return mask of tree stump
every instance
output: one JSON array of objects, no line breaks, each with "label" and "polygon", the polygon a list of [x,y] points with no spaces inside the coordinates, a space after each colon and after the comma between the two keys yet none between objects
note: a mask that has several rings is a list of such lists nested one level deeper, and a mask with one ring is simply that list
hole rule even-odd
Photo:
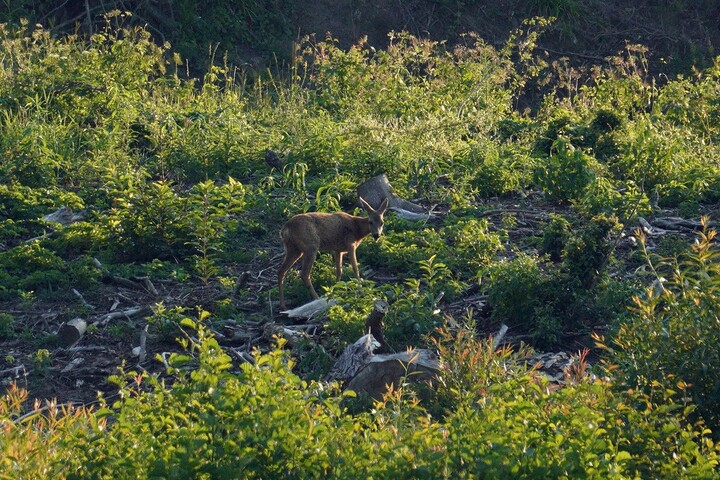
[{"label": "tree stump", "polygon": [[65,347],[70,347],[77,343],[87,330],[87,323],[83,320],[79,318],[75,318],[64,323],[60,328],[57,334],[61,345]]}]

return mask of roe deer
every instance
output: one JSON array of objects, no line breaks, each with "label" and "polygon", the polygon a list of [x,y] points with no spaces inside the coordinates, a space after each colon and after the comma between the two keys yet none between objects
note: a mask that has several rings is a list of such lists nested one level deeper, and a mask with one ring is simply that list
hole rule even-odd
[{"label": "roe deer", "polygon": [[278,271],[278,279],[280,303],[280,310],[285,310],[284,291],[284,278],[286,273],[295,262],[302,257],[302,264],[300,277],[314,299],[319,299],[310,279],[310,272],[319,251],[330,251],[334,256],[337,280],[341,279],[343,255],[348,252],[355,276],[359,279],[360,275],[356,257],[356,249],[366,236],[370,234],[377,240],[382,232],[384,222],[383,217],[388,207],[388,198],[384,199],[376,211],[364,199],[359,198],[360,203],[368,213],[368,217],[360,217],[341,212],[335,213],[327,213],[311,212],[297,215],[287,221],[280,231],[285,250],[284,260]]}]

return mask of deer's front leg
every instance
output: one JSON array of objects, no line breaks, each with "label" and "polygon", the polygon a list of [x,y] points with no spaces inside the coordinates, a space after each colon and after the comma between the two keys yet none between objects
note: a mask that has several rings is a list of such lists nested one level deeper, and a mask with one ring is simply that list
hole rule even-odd
[{"label": "deer's front leg", "polygon": [[342,275],[343,268],[342,265],[343,260],[344,252],[339,251],[335,251],[334,250],[333,255],[335,261],[336,271],[336,281],[339,281],[341,279]]},{"label": "deer's front leg", "polygon": [[356,257],[356,245],[352,244],[348,249],[348,253],[353,270],[356,278],[361,279],[359,269]]}]

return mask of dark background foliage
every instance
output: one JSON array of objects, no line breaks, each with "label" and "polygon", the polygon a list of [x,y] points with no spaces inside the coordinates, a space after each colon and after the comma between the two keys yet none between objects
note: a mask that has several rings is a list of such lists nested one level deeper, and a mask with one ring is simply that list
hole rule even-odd
[{"label": "dark background foliage", "polygon": [[192,70],[203,72],[215,54],[226,55],[233,65],[265,66],[289,60],[292,54],[293,43],[305,35],[314,34],[324,37],[328,32],[346,48],[366,36],[369,44],[378,48],[387,47],[389,31],[407,31],[412,34],[455,43],[467,32],[475,32],[487,42],[496,46],[504,43],[508,32],[521,26],[523,19],[536,16],[554,17],[558,20],[543,37],[540,47],[556,58],[567,56],[573,64],[598,62],[620,50],[628,43],[647,45],[652,53],[653,71],[671,74],[709,65],[720,40],[720,3],[710,0],[665,2],[654,0],[626,1],[606,0],[408,0],[378,3],[365,0],[248,0],[234,1],[212,0],[197,2],[190,0],[132,0],[69,2],[42,0],[20,0],[4,3],[0,10],[0,22],[16,22],[22,18],[51,27],[58,33],[80,32],[91,33],[104,23],[103,16],[113,10],[133,12],[133,22],[148,29],[159,43],[169,42],[188,61]]}]

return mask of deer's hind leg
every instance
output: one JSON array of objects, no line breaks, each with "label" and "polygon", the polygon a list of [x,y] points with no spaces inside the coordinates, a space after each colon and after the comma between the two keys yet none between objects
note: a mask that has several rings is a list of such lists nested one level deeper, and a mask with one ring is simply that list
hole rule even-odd
[{"label": "deer's hind leg", "polygon": [[292,266],[303,254],[300,250],[287,246],[286,245],[285,257],[281,266],[278,272],[278,279],[280,303],[279,308],[281,310],[285,310],[284,287],[284,278],[287,272]]},{"label": "deer's hind leg", "polygon": [[302,259],[302,265],[300,275],[303,282],[310,292],[313,299],[317,300],[319,297],[314,288],[310,279],[310,275],[313,264],[317,256],[318,252],[317,250],[313,250],[304,253]]}]

